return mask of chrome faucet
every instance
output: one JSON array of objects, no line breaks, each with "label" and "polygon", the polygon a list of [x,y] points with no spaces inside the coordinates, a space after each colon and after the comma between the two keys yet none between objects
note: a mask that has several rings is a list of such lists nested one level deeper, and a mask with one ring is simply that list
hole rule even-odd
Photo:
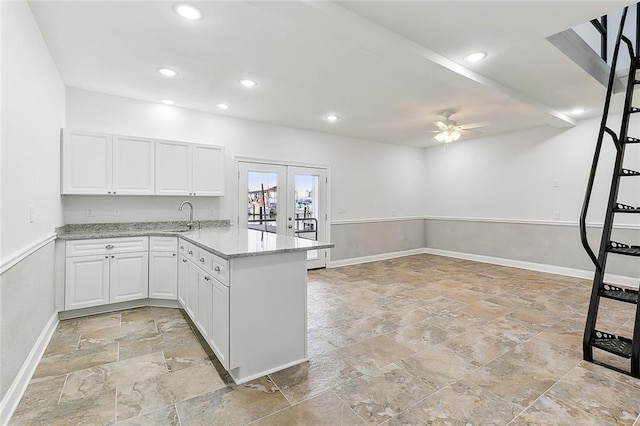
[{"label": "chrome faucet", "polygon": [[186,203],[190,208],[190,212],[189,223],[187,223],[188,230],[192,230],[194,226],[193,217],[193,206],[190,202],[186,201],[183,201],[180,205],[178,209],[179,211],[183,211],[183,207]]}]

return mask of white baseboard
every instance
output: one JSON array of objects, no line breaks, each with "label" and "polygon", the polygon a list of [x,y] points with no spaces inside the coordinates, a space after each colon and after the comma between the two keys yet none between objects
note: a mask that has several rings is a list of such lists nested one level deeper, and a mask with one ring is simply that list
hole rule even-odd
[{"label": "white baseboard", "polygon": [[425,253],[424,248],[419,248],[417,249],[411,249],[407,250],[373,255],[361,257],[332,261],[328,264],[327,268],[332,268],[345,266],[349,266],[359,264],[396,258]]},{"label": "white baseboard", "polygon": [[18,373],[0,403],[0,425],[6,425],[13,414],[29,383],[43,354],[53,335],[59,322],[58,317],[58,313],[55,311],[45,326]]},{"label": "white baseboard", "polygon": [[[552,265],[529,262],[503,258],[451,251],[428,248],[424,248],[422,253],[437,255],[498,265],[554,274],[585,279],[593,279],[595,275],[593,271],[570,268]],[[605,281],[609,283],[631,288],[637,289],[639,285],[639,279],[633,277],[609,274],[605,274]]]}]

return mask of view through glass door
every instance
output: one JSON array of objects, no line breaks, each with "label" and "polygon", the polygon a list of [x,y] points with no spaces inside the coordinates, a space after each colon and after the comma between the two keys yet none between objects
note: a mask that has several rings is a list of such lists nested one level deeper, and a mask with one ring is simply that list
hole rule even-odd
[{"label": "view through glass door", "polygon": [[[241,161],[239,165],[239,224],[246,224],[247,228],[273,233],[278,233],[311,240],[326,241],[326,192],[327,178],[326,169],[318,168],[247,162]],[[313,250],[307,252],[307,268],[318,268],[326,266],[326,250]]]}]

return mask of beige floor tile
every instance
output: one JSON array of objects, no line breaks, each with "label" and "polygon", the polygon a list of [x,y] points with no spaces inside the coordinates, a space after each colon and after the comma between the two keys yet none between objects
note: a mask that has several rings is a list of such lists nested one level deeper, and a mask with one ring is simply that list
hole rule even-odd
[{"label": "beige floor tile", "polygon": [[362,373],[367,373],[378,369],[400,360],[414,353],[415,351],[385,336],[378,336],[362,342],[360,342],[346,348],[339,350],[340,355],[352,366]]},{"label": "beige floor tile", "polygon": [[422,308],[408,308],[404,310],[390,311],[382,313],[381,316],[388,320],[393,322],[401,327],[417,323],[422,323],[428,321],[432,316],[432,314],[426,310]]},{"label": "beige floor tile", "polygon": [[134,417],[177,402],[181,401],[225,387],[225,383],[218,375],[212,365],[196,365],[191,367],[168,373],[155,376],[126,385],[118,386],[117,405],[116,415],[118,421]]},{"label": "beige floor tile", "polygon": [[502,399],[494,394],[479,387],[465,380],[460,380],[439,390],[411,408],[411,410],[416,416],[430,425],[469,425],[467,424],[478,425],[491,423],[496,425],[509,423],[521,410],[521,408]]},{"label": "beige floor tile", "polygon": [[435,325],[420,323],[419,323],[406,326],[387,334],[387,337],[416,351],[421,351],[435,345],[440,344],[457,335],[457,334],[447,331]]},{"label": "beige floor tile", "polygon": [[435,391],[434,387],[427,384],[403,368],[394,363],[381,369],[348,382],[336,388],[335,392],[341,400],[345,401],[360,417],[370,424],[375,425],[392,418],[429,395]]},{"label": "beige floor tile", "polygon": [[59,426],[78,425],[82,424],[87,425],[112,425],[115,420],[115,404],[116,390],[112,389],[91,396],[73,401],[63,402],[56,405],[46,405],[37,409],[29,410],[13,417],[9,423],[11,425],[52,425]]},{"label": "beige floor tile", "polygon": [[79,332],[93,331],[104,328],[113,327],[121,325],[121,317],[119,312],[110,313],[95,315],[74,319],[60,321],[59,328],[60,330],[69,329]]},{"label": "beige floor tile", "polygon": [[396,323],[387,319],[382,315],[374,315],[349,322],[346,324],[337,327],[339,331],[357,342],[369,339],[373,337],[386,334],[401,327]]},{"label": "beige floor tile", "polygon": [[577,352],[582,352],[582,344],[584,331],[585,321],[584,319],[565,319],[554,325],[536,336],[537,338],[557,345],[565,347]]},{"label": "beige floor tile", "polygon": [[43,410],[45,407],[58,405],[63,386],[66,380],[66,374],[58,377],[46,378],[29,384],[18,405],[13,416],[20,418],[32,411]]},{"label": "beige floor tile", "polygon": [[122,360],[151,353],[168,350],[185,345],[192,344],[195,338],[194,332],[187,328],[171,330],[165,333],[161,333],[145,337],[135,340],[130,340],[119,342],[119,359]]},{"label": "beige floor tile", "polygon": [[490,320],[494,320],[507,314],[513,311],[515,309],[487,301],[482,300],[468,305],[460,310],[461,313],[465,313],[482,319]]},{"label": "beige floor tile", "polygon": [[380,424],[383,426],[426,426],[427,424],[420,419],[413,413],[409,410],[405,410],[396,416]]},{"label": "beige floor tile", "polygon": [[611,424],[601,419],[594,418],[583,411],[548,396],[543,395],[510,423],[510,426],[519,426],[542,425],[556,426],[573,425],[596,426],[609,426]]},{"label": "beige floor tile", "polygon": [[33,379],[38,379],[46,377],[54,377],[70,373],[103,364],[117,361],[118,357],[118,343],[113,343],[107,345],[85,349],[80,349],[74,352],[58,354],[51,354],[42,358],[33,376]]},{"label": "beige floor tile", "polygon": [[54,333],[43,355],[43,356],[56,355],[75,352],[78,348],[78,345],[80,341],[81,332],[69,327],[62,328],[58,327]]},{"label": "beige floor tile", "polygon": [[155,322],[152,320],[142,323],[125,323],[120,326],[106,328],[84,332],[81,335],[79,346],[81,348],[107,344],[122,341],[135,341],[142,338],[158,335],[158,331]]},{"label": "beige floor tile", "polygon": [[120,422],[118,422],[118,425],[135,426],[179,426],[180,424],[176,408],[174,404],[163,407],[145,414]]},{"label": "beige floor tile", "polygon": [[287,408],[276,413],[261,419],[251,424],[253,426],[271,426],[294,425],[335,426],[355,426],[367,424],[363,420],[331,391],[328,391],[313,398]]},{"label": "beige floor tile", "polygon": [[578,364],[582,358],[582,354],[569,348],[556,345],[537,338],[534,338],[529,341],[522,343],[507,353],[507,356],[514,358],[527,363],[533,364],[548,371],[558,378],[566,373]]},{"label": "beige floor tile", "polygon": [[519,342],[499,331],[491,330],[484,328],[478,328],[478,329],[470,331],[447,340],[443,345],[461,354],[470,358],[481,364],[485,364],[515,347]]},{"label": "beige floor tile", "polygon": [[447,385],[476,370],[481,364],[446,347],[441,345],[431,347],[401,360],[401,365],[418,377],[437,389],[447,386]]},{"label": "beige floor tile", "polygon": [[309,330],[307,338],[307,344],[308,356],[311,358],[319,355],[325,352],[349,346],[357,342],[354,338],[350,337],[337,328],[325,328],[321,329]]},{"label": "beige floor tile", "polygon": [[464,376],[467,380],[519,406],[524,409],[552,386],[557,380],[558,376],[536,365],[512,358],[506,355],[502,355],[488,364]]},{"label": "beige floor tile", "polygon": [[267,416],[283,409],[290,405],[282,394],[272,382],[266,378],[261,378],[242,385],[235,385],[227,387],[177,403],[176,406],[181,424],[186,425],[244,425],[250,422]]},{"label": "beige floor tile", "polygon": [[346,358],[337,351],[331,351],[313,358],[306,362],[269,375],[271,379],[290,402],[294,404],[319,394],[360,376],[360,372],[346,362]]},{"label": "beige floor tile", "polygon": [[62,392],[61,401],[67,401],[81,398],[119,387],[128,385],[144,379],[168,372],[162,352],[158,352],[149,354],[112,363],[102,365],[70,373],[65,384]]},{"label": "beige floor tile", "polygon": [[632,424],[640,414],[640,384],[632,386],[613,379],[607,374],[603,374],[599,371],[576,366],[547,392],[548,396],[584,411],[592,417],[604,420],[613,424]]},{"label": "beige floor tile", "polygon": [[210,365],[209,355],[198,341],[195,339],[191,343],[172,348],[167,349],[163,351],[168,370],[171,371],[175,371],[197,365],[203,364]]}]

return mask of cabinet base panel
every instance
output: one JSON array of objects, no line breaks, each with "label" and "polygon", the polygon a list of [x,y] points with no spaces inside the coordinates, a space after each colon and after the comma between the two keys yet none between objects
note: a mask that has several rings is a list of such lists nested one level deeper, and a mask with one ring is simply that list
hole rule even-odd
[{"label": "cabinet base panel", "polygon": [[80,317],[99,314],[107,313],[116,311],[148,306],[172,308],[181,308],[180,304],[175,300],[153,299],[140,299],[136,300],[116,303],[91,307],[59,312],[58,316],[60,320],[70,319]]},{"label": "cabinet base panel", "polygon": [[308,361],[308,358],[304,358],[299,360],[295,361],[267,370],[256,373],[241,373],[242,367],[237,368],[229,371],[228,372],[236,384],[242,384],[250,381],[264,376],[296,365],[301,364]]}]

